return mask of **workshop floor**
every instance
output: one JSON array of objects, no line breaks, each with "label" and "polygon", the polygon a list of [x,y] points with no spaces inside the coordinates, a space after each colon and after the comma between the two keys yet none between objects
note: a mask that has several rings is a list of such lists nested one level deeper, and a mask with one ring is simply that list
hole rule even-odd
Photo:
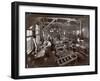
[{"label": "workshop floor", "polygon": [[[32,56],[29,58],[34,59],[32,61],[28,63],[28,68],[34,68],[39,67],[37,68],[42,67],[58,67],[59,66],[56,61],[57,58],[56,57],[54,53],[49,51],[48,50],[49,56],[47,57],[43,57],[36,59],[35,60]],[[78,57],[77,59],[63,66],[78,66],[85,65],[89,65],[89,57],[83,57],[85,58]]]}]

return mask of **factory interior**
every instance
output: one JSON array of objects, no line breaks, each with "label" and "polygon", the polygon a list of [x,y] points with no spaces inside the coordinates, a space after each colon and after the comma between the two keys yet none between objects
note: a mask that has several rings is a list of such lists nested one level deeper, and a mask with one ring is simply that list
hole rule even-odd
[{"label": "factory interior", "polygon": [[89,16],[87,15],[63,15],[45,14],[40,14],[28,13],[28,11],[25,15],[25,30],[26,34],[25,36],[25,40],[26,58],[25,66],[26,68],[49,67],[55,67],[70,66],[74,66],[89,65]]}]

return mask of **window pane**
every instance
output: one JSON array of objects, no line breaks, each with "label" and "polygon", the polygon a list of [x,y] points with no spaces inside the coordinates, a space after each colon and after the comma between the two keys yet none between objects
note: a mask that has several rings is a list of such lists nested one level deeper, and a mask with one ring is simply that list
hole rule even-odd
[{"label": "window pane", "polygon": [[30,38],[27,38],[27,54],[28,54],[33,50],[33,46],[32,37],[28,37]]},{"label": "window pane", "polygon": [[32,30],[27,30],[27,36],[32,36]]}]

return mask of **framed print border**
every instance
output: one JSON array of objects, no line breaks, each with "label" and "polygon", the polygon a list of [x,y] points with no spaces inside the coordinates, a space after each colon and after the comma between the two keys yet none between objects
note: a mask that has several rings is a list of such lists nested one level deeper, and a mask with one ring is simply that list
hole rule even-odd
[{"label": "framed print border", "polygon": [[[98,45],[97,42],[98,42],[97,39],[97,26],[98,22],[97,20],[98,16],[97,11],[98,11],[96,6],[89,6],[73,5],[55,4],[43,3],[39,3],[23,2],[12,2],[11,7],[12,5],[11,10],[11,26],[12,24],[11,31],[11,76],[13,79],[17,79],[34,78],[51,77],[65,76],[80,75],[97,74],[98,70],[98,66],[97,66],[98,64],[97,59],[98,61],[97,54],[97,48],[98,50],[97,45]],[[21,20],[21,18],[26,19],[20,16],[24,15],[22,13],[26,14],[24,12],[29,12],[30,9],[30,12],[37,14],[37,13],[40,14],[57,14],[61,16],[66,14],[67,11],[71,11],[70,10],[71,9],[73,9],[71,14],[75,14],[76,15],[74,12],[74,8],[78,14],[78,12],[77,9],[82,10],[86,10],[84,9],[88,10],[88,11],[90,10],[94,11],[94,15],[95,17],[90,19],[94,19],[94,24],[93,28],[95,29],[94,38],[96,39],[92,42],[96,43],[94,44],[94,48],[95,48],[93,52],[96,52],[94,53],[93,53],[95,57],[94,60],[95,61],[93,65],[94,69],[93,67],[94,70],[86,71],[88,70],[81,72],[82,71],[70,72],[72,71],[68,72],[62,72],[52,73],[54,72],[49,73],[48,71],[47,75],[45,71],[44,74],[40,74],[36,72],[35,74],[31,75],[33,74],[27,75],[28,74],[22,75],[20,74],[22,69],[21,65],[19,64],[24,63],[19,59],[22,59],[21,56],[22,58],[21,54],[22,56],[21,52],[22,54],[20,47],[21,49],[20,44],[24,41],[20,42],[21,36],[20,38],[21,33],[20,33],[22,29],[21,29],[22,24],[21,23],[25,22],[25,20]],[[42,10],[38,11],[39,8],[37,7],[41,7],[41,9],[47,10],[47,9],[51,8],[53,9],[49,9],[52,11],[42,12]],[[43,69],[46,70],[45,68],[40,68],[39,71],[42,72],[41,70]],[[34,7],[35,5],[36,9],[30,8],[28,7]],[[63,11],[64,10],[66,11],[64,12],[58,13],[59,11]],[[36,10],[37,8],[37,11],[32,11],[35,10]],[[24,8],[23,9],[23,6],[26,7]],[[89,12],[86,11],[86,13],[87,13]],[[69,10],[66,10],[68,8]],[[55,9],[56,11],[56,12],[54,11]],[[24,69],[25,69],[25,67],[23,67]],[[60,9],[63,8],[62,10]],[[25,9],[26,9],[26,11],[24,10]],[[55,12],[50,12],[53,11]],[[67,13],[68,14],[71,12]],[[38,70],[33,70],[36,71]],[[84,14],[86,15],[88,14],[86,14]],[[22,70],[24,71],[26,70],[24,70]],[[31,10],[32,9],[34,10]],[[90,28],[91,30],[91,27]],[[57,67],[56,68],[57,70]]]}]

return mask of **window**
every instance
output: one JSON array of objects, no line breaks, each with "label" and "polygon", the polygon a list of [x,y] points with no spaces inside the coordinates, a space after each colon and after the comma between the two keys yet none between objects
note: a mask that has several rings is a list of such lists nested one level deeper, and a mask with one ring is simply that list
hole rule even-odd
[{"label": "window", "polygon": [[26,31],[27,33],[26,37],[27,45],[26,49],[27,47],[27,54],[31,54],[30,53],[33,49],[33,41],[32,30],[28,30]]}]

